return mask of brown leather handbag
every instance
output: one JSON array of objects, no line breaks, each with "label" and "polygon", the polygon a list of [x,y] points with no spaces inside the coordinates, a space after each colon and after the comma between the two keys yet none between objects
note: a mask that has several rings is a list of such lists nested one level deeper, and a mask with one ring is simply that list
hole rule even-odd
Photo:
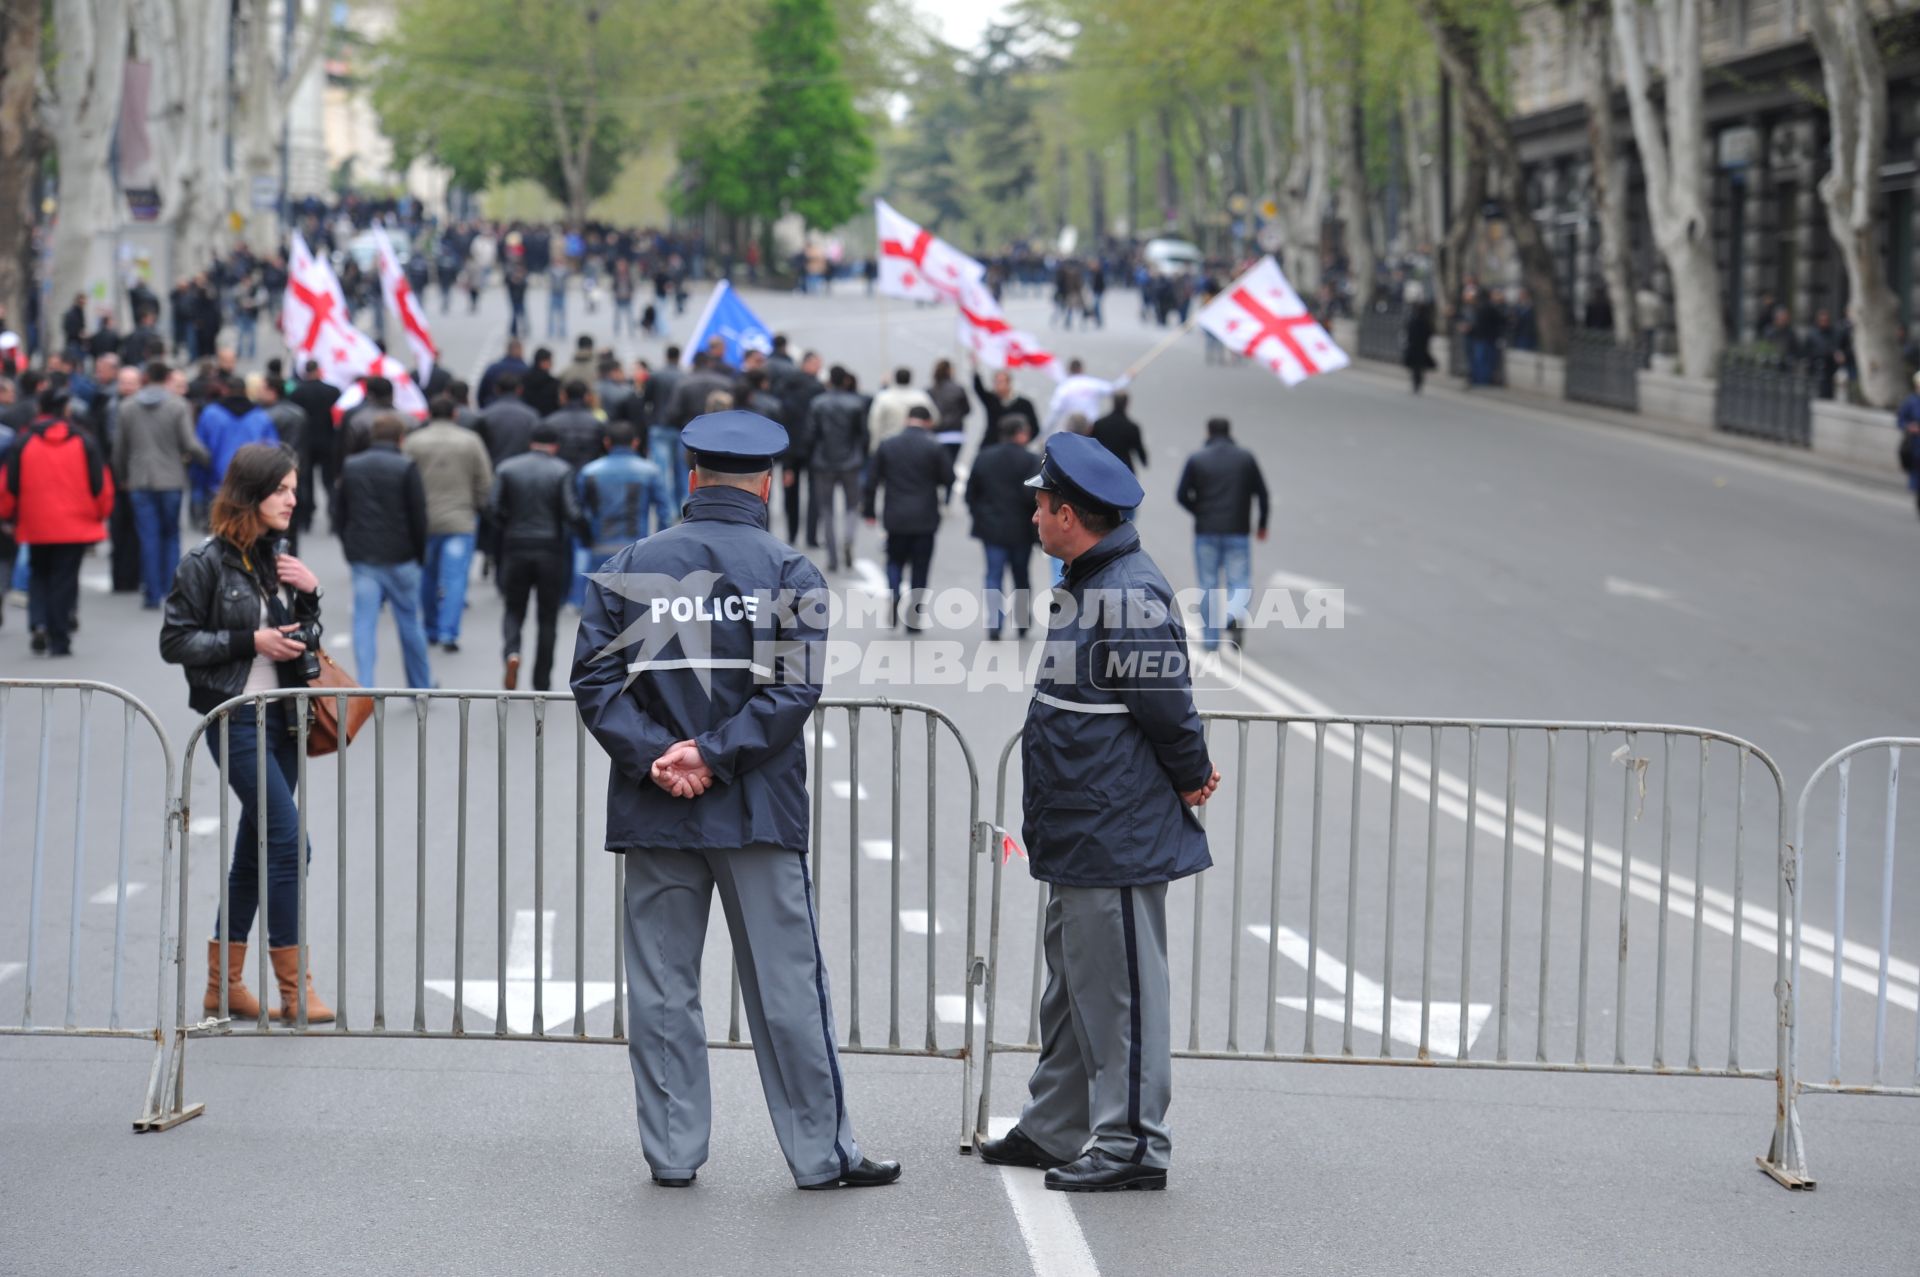
[{"label": "brown leather handbag", "polygon": [[[331,755],[344,744],[350,742],[373,712],[374,700],[369,697],[353,697],[346,700],[347,715],[344,725],[340,722],[338,698],[331,696],[312,698],[309,703],[312,709],[308,730],[306,751],[309,758]],[[321,675],[308,683],[314,689],[356,689],[361,686],[333,661],[323,648],[317,652]]]}]

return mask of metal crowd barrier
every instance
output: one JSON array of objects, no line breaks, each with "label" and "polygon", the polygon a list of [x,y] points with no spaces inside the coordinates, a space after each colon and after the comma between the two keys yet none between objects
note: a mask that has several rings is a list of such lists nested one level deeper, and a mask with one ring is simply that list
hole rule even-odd
[{"label": "metal crowd barrier", "polygon": [[[295,714],[300,839],[331,811],[333,873],[310,885],[311,865],[303,858],[297,887],[300,944],[298,1002],[292,1023],[270,1019],[273,988],[267,960],[268,854],[265,828],[257,832],[261,903],[251,937],[260,948],[257,1033],[624,1043],[625,994],[620,942],[625,860],[603,852],[606,760],[564,693],[364,690],[376,708],[354,744],[328,759],[306,760],[307,715]],[[810,725],[815,907],[823,921],[841,912],[843,926],[823,930],[843,1052],[929,1056],[962,1061],[961,1129],[967,1131],[976,987],[984,964],[971,950],[979,856],[984,844],[976,764],[951,719],[930,705],[882,699],[821,700]],[[344,694],[299,689],[235,698],[205,717],[190,737],[175,815],[181,838],[178,912],[182,920],[216,901],[226,910],[231,830],[228,733],[220,732],[216,884],[207,879],[189,838],[196,755],[211,726],[244,715],[266,731],[268,705],[334,698],[345,713]],[[232,1034],[225,960],[218,976],[220,1013],[203,1017],[184,923],[175,956],[175,1027],[159,1092],[167,1105],[162,1127],[201,1108],[183,1103],[186,1041]],[[706,961],[708,1004],[723,996],[731,1003],[727,1033],[709,1045],[744,1048],[737,970],[728,962]],[[862,837],[862,818],[875,808],[861,782],[863,725],[869,761],[892,777],[884,838]],[[965,855],[965,932],[942,939],[938,908],[941,890],[958,890],[951,856]],[[307,1023],[308,965],[331,971],[332,987],[315,989],[337,1013],[331,1025]],[[964,763],[966,824],[951,818],[962,774],[941,750],[942,727]],[[331,897],[333,962],[310,951]],[[556,931],[570,939],[572,975],[553,977]],[[925,763],[925,795],[903,783],[906,755]],[[924,903],[924,943],[903,937],[912,903]],[[885,989],[884,1039],[872,1032],[880,1016],[863,994],[877,983]],[[452,950],[429,939],[429,917],[452,923]],[[913,852],[924,856],[924,888],[913,890],[904,863]],[[492,857],[476,856],[492,807]],[[924,1001],[903,1010],[903,991],[923,982]],[[874,871],[886,874],[881,894],[862,884]],[[401,827],[388,826],[389,790],[395,799]],[[925,819],[925,843],[908,835],[920,815]],[[870,728],[875,714],[887,722],[884,739]],[[725,940],[725,928],[710,928],[709,946]],[[389,850],[404,873],[390,880]],[[907,730],[909,716],[923,720],[924,732]]]},{"label": "metal crowd barrier", "polygon": [[[1692,728],[1646,724],[1341,717],[1204,712],[1223,786],[1201,813],[1212,829],[1213,868],[1176,885],[1168,907],[1175,1057],[1739,1078],[1773,1081],[1777,1098],[1773,1148],[1761,1164],[1784,1183],[1809,1185],[1792,1118],[1786,1071],[1792,988],[1787,942],[1794,879],[1780,771],[1764,752],[1740,738]],[[975,1136],[988,1129],[996,1055],[1036,1051],[1043,963],[1041,891],[1004,891],[1003,857],[995,856],[989,922],[984,1052]],[[1007,825],[1013,737],[1000,752],[994,821]],[[1271,805],[1271,837],[1258,847],[1246,836],[1249,804]],[[1748,895],[1748,873],[1772,877],[1775,910]],[[1005,940],[1030,924],[1031,946]]]},{"label": "metal crowd barrier", "polygon": [[[1811,1093],[1920,1096],[1920,967],[1892,956],[1897,921],[1917,917],[1912,868],[1901,864],[1899,811],[1902,751],[1920,750],[1920,737],[1860,740],[1822,762],[1803,789],[1795,812],[1795,838],[1803,871],[1793,921],[1792,981],[1800,996],[1792,1028],[1786,1087],[1787,1117],[1798,1139],[1800,1095]],[[1858,812],[1852,803],[1856,763],[1883,763],[1884,772],[1870,772],[1866,783],[1879,789]],[[1824,1066],[1814,1078],[1802,1065],[1800,1046],[1809,1037],[1825,1049]],[[1871,941],[1848,938],[1849,904],[1866,915]],[[1870,1033],[1847,1006],[1871,1001]],[[1890,1023],[1890,1006],[1913,1023],[1896,1036]],[[1824,991],[1802,981],[1806,968],[1829,985]],[[1830,932],[1802,916],[1831,917]],[[1898,1058],[1905,1042],[1911,1042],[1911,1059]],[[1849,859],[1859,859],[1858,873],[1849,876]]]},{"label": "metal crowd barrier", "polygon": [[[18,952],[16,961],[0,961],[0,991],[19,978],[23,987],[18,1021],[0,1024],[0,1034],[134,1038],[156,1043],[145,1100],[134,1129],[156,1129],[194,1115],[198,1106],[163,1115],[162,1072],[176,1044],[165,1010],[169,970],[177,952],[168,905],[171,898],[174,756],[161,722],[147,705],[123,690],[95,681],[0,679],[0,831],[0,867],[9,882],[26,881],[24,933],[12,933],[16,918],[0,924],[0,958]],[[146,975],[129,971],[135,942],[153,942],[155,1002],[151,1020],[128,1007],[129,981]],[[68,883],[64,952],[47,932],[61,916],[47,898],[64,876]],[[9,757],[32,760],[31,804],[22,804],[16,776],[9,773]],[[96,696],[120,706],[118,733],[95,712]],[[23,725],[37,700],[36,729],[9,748],[13,727]],[[150,885],[157,877],[153,915],[133,903]],[[96,873],[103,863],[112,867],[104,881]],[[44,1001],[57,991],[60,1002]]]},{"label": "metal crowd barrier", "polygon": [[1565,366],[1564,396],[1567,400],[1591,403],[1630,412],[1639,411],[1637,384],[1639,361],[1636,349],[1617,345],[1610,332],[1594,330],[1575,330],[1569,337]]},{"label": "metal crowd barrier", "polygon": [[1404,307],[1400,302],[1384,300],[1364,309],[1358,320],[1357,355],[1362,358],[1398,364],[1403,359],[1404,329],[1406,319]]}]

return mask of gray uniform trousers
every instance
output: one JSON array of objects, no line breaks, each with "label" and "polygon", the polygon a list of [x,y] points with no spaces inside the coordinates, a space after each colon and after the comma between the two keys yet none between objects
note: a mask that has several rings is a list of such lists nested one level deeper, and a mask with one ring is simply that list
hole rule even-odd
[{"label": "gray uniform trousers", "polygon": [[738,964],[742,999],[772,1124],[798,1186],[834,1181],[861,1160],[845,1104],[827,977],[818,941],[807,861],[801,853],[764,846],[726,851],[633,850],[626,853],[623,941],[628,984],[628,1036],[640,1133],[646,1162],[660,1176],[681,1177],[696,1171],[708,1159],[711,1112],[707,1035],[701,1002],[701,960],[714,890],[717,886]]},{"label": "gray uniform trousers", "polygon": [[1051,887],[1045,915],[1044,946],[1048,977],[1039,1008],[1042,1051],[1029,1083],[1030,1097],[1019,1120],[1019,1129],[1048,1154],[1067,1161],[1077,1158],[1089,1144],[1123,1160],[1163,1169],[1170,1164],[1171,1141],[1166,1116],[1171,1096],[1170,1020],[1165,883],[1131,887]]}]

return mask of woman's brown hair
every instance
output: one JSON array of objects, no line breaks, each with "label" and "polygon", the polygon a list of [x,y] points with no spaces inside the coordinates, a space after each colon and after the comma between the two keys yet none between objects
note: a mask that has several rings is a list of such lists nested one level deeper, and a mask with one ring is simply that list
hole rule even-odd
[{"label": "woman's brown hair", "polygon": [[276,491],[287,474],[297,468],[297,457],[288,447],[251,443],[238,449],[230,462],[219,490],[213,500],[209,515],[210,531],[243,552],[250,550],[269,530],[258,510],[259,505]]}]

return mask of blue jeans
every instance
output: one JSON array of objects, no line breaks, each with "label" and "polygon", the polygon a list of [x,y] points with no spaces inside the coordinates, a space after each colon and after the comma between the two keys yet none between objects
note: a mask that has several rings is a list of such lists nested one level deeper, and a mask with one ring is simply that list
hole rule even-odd
[{"label": "blue jeans", "polygon": [[474,533],[429,535],[420,604],[424,632],[428,643],[458,643],[476,538]]},{"label": "blue jeans", "polygon": [[[1205,592],[1203,618],[1203,647],[1210,652],[1218,646],[1226,615],[1245,619],[1251,598],[1251,571],[1250,538],[1245,534],[1195,534],[1195,556],[1200,588]],[[1219,581],[1223,570],[1226,578],[1226,592],[1220,590]]]},{"label": "blue jeans", "polygon": [[169,592],[180,556],[180,512],[183,494],[178,490],[133,490],[128,495],[131,502],[140,554],[143,601],[151,606],[161,604]]},{"label": "blue jeans", "polygon": [[996,636],[1002,628],[1003,583],[1007,572],[1012,574],[1013,598],[1022,600],[1006,609],[1013,614],[1013,621],[1022,633],[1026,631],[1029,605],[1024,598],[1030,590],[1029,568],[1032,549],[1031,543],[1013,546],[985,542],[984,547],[986,559],[985,588],[985,629]]},{"label": "blue jeans", "polygon": [[1493,341],[1482,339],[1469,339],[1470,383],[1474,385],[1493,385],[1496,346]]},{"label": "blue jeans", "polygon": [[666,477],[669,498],[677,504],[685,504],[688,494],[685,454],[679,430],[669,426],[649,426],[648,436],[649,456]]},{"label": "blue jeans", "polygon": [[[266,748],[262,750],[255,708],[245,705],[210,723],[204,737],[217,766],[221,751],[221,732],[230,731],[227,780],[240,806],[228,880],[229,939],[245,942],[250,934],[260,895],[258,834],[260,766],[265,762],[266,789],[268,901],[267,932],[271,948],[298,944],[298,888],[299,866],[298,813],[295,802],[299,739],[288,731],[291,702],[269,703],[266,713]],[[217,915],[213,938],[219,938],[222,926]]]},{"label": "blue jeans", "polygon": [[434,686],[429,666],[426,639],[420,616],[421,564],[414,562],[380,565],[356,562],[351,565],[354,597],[353,634],[358,680],[362,686],[373,687],[379,616],[383,603],[391,608],[401,643],[407,687],[430,689]]},{"label": "blue jeans", "polygon": [[587,544],[576,539],[572,543],[570,563],[571,571],[567,600],[570,605],[578,609],[583,607],[587,573],[593,570],[595,556]]}]

